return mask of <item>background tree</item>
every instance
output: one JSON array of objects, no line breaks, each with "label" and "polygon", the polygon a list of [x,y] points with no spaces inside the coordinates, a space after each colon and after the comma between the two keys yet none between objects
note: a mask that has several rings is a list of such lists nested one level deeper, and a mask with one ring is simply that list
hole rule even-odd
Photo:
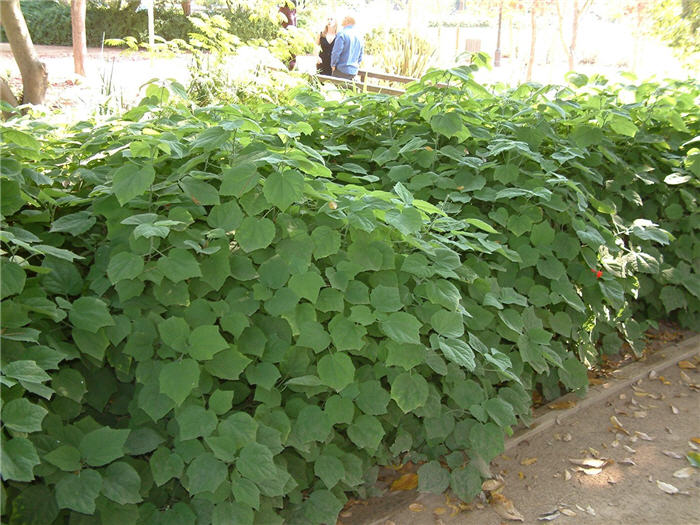
[{"label": "background tree", "polygon": [[539,0],[531,0],[530,9],[530,25],[531,31],[530,48],[527,66],[526,80],[529,81],[532,79],[532,74],[535,58],[537,30],[537,16],[540,9]]},{"label": "background tree", "polygon": [[690,59],[700,60],[700,0],[659,0],[650,4],[649,8],[653,20],[652,31],[669,45],[677,50],[681,56]]},{"label": "background tree", "polygon": [[85,22],[86,16],[86,0],[71,0],[71,15],[72,37],[74,64],[74,72],[79,75],[85,76],[85,59],[87,52]]},{"label": "background tree", "polygon": [[35,50],[24,18],[18,0],[2,0],[0,4],[0,19],[12,52],[20,71],[23,84],[22,96],[19,100],[13,95],[9,86],[3,79],[0,83],[0,94],[3,100],[14,105],[21,103],[41,104],[44,100],[48,85],[48,73],[45,64],[39,60]]},{"label": "background tree", "polygon": [[571,4],[571,32],[569,42],[566,41],[564,28],[566,11],[562,7],[561,0],[555,0],[557,14],[559,26],[559,32],[562,44],[568,60],[568,67],[570,71],[574,69],[576,58],[577,41],[581,17],[592,4],[594,0],[585,0],[582,2],[578,0],[569,1],[565,1],[564,8],[567,4]]}]

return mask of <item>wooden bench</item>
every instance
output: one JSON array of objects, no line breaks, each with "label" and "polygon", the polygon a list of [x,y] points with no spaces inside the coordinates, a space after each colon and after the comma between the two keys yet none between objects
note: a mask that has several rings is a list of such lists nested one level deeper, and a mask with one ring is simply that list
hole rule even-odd
[{"label": "wooden bench", "polygon": [[389,74],[380,72],[374,72],[363,70],[359,70],[357,76],[359,80],[351,80],[325,75],[315,75],[321,82],[330,82],[341,87],[374,93],[381,93],[396,96],[403,94],[406,90],[370,83],[370,79],[383,80],[403,84],[413,82],[419,80],[414,78]]}]

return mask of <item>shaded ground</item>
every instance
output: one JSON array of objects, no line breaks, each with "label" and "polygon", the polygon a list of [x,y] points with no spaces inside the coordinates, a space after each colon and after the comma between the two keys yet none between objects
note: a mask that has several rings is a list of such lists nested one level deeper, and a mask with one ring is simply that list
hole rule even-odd
[{"label": "shaded ground", "polygon": [[[659,373],[654,372],[611,396],[597,395],[599,400],[538,434],[522,441],[492,462],[492,473],[505,484],[500,492],[510,501],[527,524],[542,523],[537,518],[553,511],[556,523],[700,525],[700,468],[681,470],[691,465],[684,456],[695,447],[700,448],[700,337],[693,340],[694,356]],[[445,495],[420,494],[414,491],[390,492],[383,498],[352,506],[340,515],[342,525],[498,525],[511,522],[502,516],[504,508],[496,495],[496,505],[490,504],[484,498],[467,505]],[[611,461],[601,469],[591,469],[586,475],[570,459],[606,459]],[[668,495],[656,481],[670,484],[686,494]],[[684,478],[674,477],[674,473],[689,475]]]}]

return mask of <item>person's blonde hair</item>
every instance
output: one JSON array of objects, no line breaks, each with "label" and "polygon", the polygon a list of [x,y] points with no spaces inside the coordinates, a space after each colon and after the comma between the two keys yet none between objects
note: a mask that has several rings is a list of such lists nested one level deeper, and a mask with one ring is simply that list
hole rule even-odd
[{"label": "person's blonde hair", "polygon": [[331,17],[330,17],[327,22],[322,32],[323,36],[327,35],[329,30],[330,26],[334,26],[333,27],[334,34],[338,32],[338,23],[336,19]]},{"label": "person's blonde hair", "polygon": [[355,25],[356,23],[354,16],[348,14],[343,18],[342,23],[343,26],[351,25]]}]

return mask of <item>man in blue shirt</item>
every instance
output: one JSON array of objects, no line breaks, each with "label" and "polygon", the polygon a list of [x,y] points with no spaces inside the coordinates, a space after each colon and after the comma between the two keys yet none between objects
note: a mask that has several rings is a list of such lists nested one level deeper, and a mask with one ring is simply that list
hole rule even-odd
[{"label": "man in blue shirt", "polygon": [[363,44],[361,40],[354,29],[355,19],[351,16],[346,16],[342,22],[343,30],[336,36],[331,56],[332,75],[336,77],[351,79],[356,75],[363,57]]}]

